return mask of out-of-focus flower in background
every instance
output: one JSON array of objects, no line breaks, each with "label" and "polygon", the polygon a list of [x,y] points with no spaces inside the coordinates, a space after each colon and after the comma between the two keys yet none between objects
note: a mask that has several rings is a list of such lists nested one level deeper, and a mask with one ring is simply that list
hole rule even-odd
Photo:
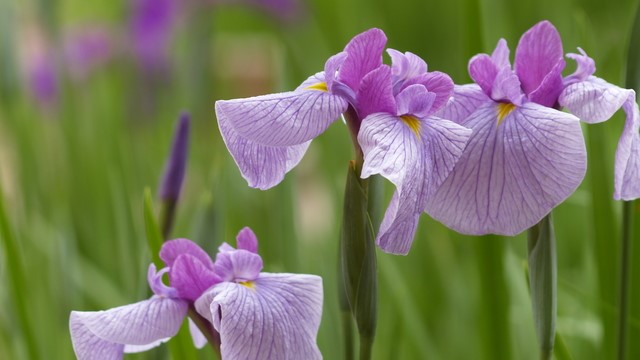
[{"label": "out-of-focus flower in background", "polygon": [[93,71],[106,64],[115,54],[115,40],[113,34],[106,28],[95,26],[83,26],[72,29],[65,37],[63,46],[64,52],[65,67],[70,76],[75,80],[80,81],[86,79]]},{"label": "out-of-focus flower in background", "polygon": [[131,49],[141,70],[154,73],[166,71],[169,64],[169,48],[180,9],[178,1],[174,0],[131,0],[130,26],[131,36]]}]

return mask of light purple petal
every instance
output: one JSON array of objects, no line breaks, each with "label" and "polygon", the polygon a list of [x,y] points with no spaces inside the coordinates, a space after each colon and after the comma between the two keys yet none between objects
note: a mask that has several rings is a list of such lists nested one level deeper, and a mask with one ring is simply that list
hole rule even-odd
[{"label": "light purple petal", "polygon": [[[552,72],[559,62],[563,57],[562,43],[559,34],[554,26],[549,21],[541,21],[530,29],[522,36],[516,49],[515,62],[515,71],[522,84],[522,88],[527,95],[531,94],[534,91],[540,86],[547,75]],[[558,72],[557,76],[561,76]]]},{"label": "light purple petal", "polygon": [[257,144],[238,135],[235,131],[228,123],[227,118],[218,114],[218,124],[224,141],[240,171],[250,187],[266,190],[280,183],[284,178],[285,174],[298,164],[304,155],[311,141],[303,144],[287,147],[274,147]]},{"label": "light purple petal", "polygon": [[204,264],[197,258],[189,254],[184,254],[177,257],[169,273],[171,286],[176,289],[179,297],[186,300],[195,301],[204,291],[223,280],[211,269]]},{"label": "light purple petal", "polygon": [[309,141],[320,134],[347,109],[348,102],[340,96],[333,95],[326,91],[315,89],[297,91],[266,95],[243,99],[225,100],[217,101],[215,105],[217,118],[219,122],[225,121],[239,136],[254,143],[270,146],[286,146],[299,145]]},{"label": "light purple petal", "polygon": [[238,250],[234,251],[217,253],[215,265],[215,271],[217,275],[225,281],[252,281],[256,279],[263,267],[263,262],[261,258],[258,254],[245,250]]},{"label": "light purple petal", "polygon": [[324,72],[326,80],[327,88],[331,90],[338,70],[348,56],[347,52],[341,52],[335,55],[334,55],[328,59],[325,63]]},{"label": "light purple petal", "polygon": [[189,318],[188,321],[190,333],[195,347],[198,349],[202,349],[207,343],[208,341],[207,339],[194,322]]},{"label": "light purple petal", "polygon": [[244,227],[238,234],[236,238],[237,244],[238,249],[246,250],[253,253],[258,253],[258,241],[256,236],[254,232],[248,227]]},{"label": "light purple petal", "polygon": [[626,116],[626,121],[625,126],[617,147],[615,159],[615,186],[614,199],[619,200],[632,200],[640,198],[640,116],[635,96],[635,92],[633,92],[623,106]]},{"label": "light purple petal", "polygon": [[[121,359],[126,345],[134,345],[145,346],[151,344],[159,344],[158,340],[162,340],[174,336],[178,331],[187,312],[188,306],[186,302],[181,300],[155,296],[147,300],[105,311],[91,312],[82,312],[72,311],[70,318],[70,329],[73,346],[78,359]],[[132,347],[126,350],[139,350],[142,348]]]},{"label": "light purple petal", "polygon": [[522,93],[520,81],[513,71],[509,68],[505,67],[500,70],[495,78],[491,93],[491,99],[498,101],[506,101],[519,106],[524,100],[524,94]]},{"label": "light purple petal", "polygon": [[180,255],[187,254],[192,255],[200,261],[209,269],[213,269],[213,263],[209,255],[199,246],[191,240],[182,238],[180,239],[176,239],[165,242],[162,247],[159,255],[168,267],[172,267],[174,262]]},{"label": "light purple petal", "polygon": [[393,88],[391,70],[388,65],[383,65],[368,73],[362,80],[360,88],[356,98],[358,115],[362,119],[373,113],[382,112],[395,114],[396,105],[393,93]]},{"label": "light purple petal", "polygon": [[276,274],[262,273],[256,281],[249,286],[233,283],[223,283],[214,287],[196,302],[196,307],[199,313],[212,321],[216,330],[220,333],[222,358],[226,359],[305,360],[321,359],[322,356],[316,344],[316,337],[321,318],[323,297],[322,280],[319,276],[290,274]]},{"label": "light purple petal", "polygon": [[426,73],[428,68],[426,62],[418,56],[410,52],[405,52],[404,54],[394,49],[386,49],[387,52],[392,60],[392,64],[391,68],[393,77],[394,89],[397,85],[401,85],[401,82],[407,79]]},{"label": "light purple petal", "polygon": [[568,86],[577,82],[585,80],[595,73],[596,68],[594,60],[588,56],[584,50],[578,47],[580,54],[570,53],[566,54],[566,57],[572,59],[576,61],[577,67],[574,73],[570,75],[563,80],[564,86]]},{"label": "light purple petal", "polygon": [[597,123],[605,121],[612,117],[615,112],[622,107],[623,103],[629,98],[631,90],[623,89],[608,83],[600,78],[590,76],[587,80],[575,83],[566,87],[560,96],[559,101],[560,105],[567,108],[570,112],[586,123]]},{"label": "light purple petal", "polygon": [[453,94],[454,84],[451,78],[447,74],[436,71],[418,75],[407,80],[403,85],[403,89],[415,84],[421,84],[430,92],[434,93],[436,96],[432,108],[432,112],[436,111],[446,104],[449,99]]},{"label": "light purple petal", "polygon": [[412,85],[406,88],[396,96],[397,108],[396,115],[413,115],[417,117],[424,117],[431,113],[431,109],[437,94],[428,91],[424,86],[420,84]]},{"label": "light purple petal", "polygon": [[358,138],[363,150],[365,159],[361,175],[364,179],[372,174],[380,174],[396,185],[397,190],[387,210],[377,238],[377,243],[384,251],[397,254],[405,254],[409,251],[415,232],[419,215],[425,209],[427,200],[445,179],[462,153],[471,131],[450,121],[432,117],[412,120],[420,123],[410,127],[403,119],[385,114],[374,114],[363,121]]},{"label": "light purple petal", "polygon": [[477,84],[468,84],[464,85],[455,85],[454,87],[453,96],[449,99],[447,103],[436,115],[441,118],[450,120],[456,123],[460,124],[483,103],[490,102],[491,100],[480,88]]},{"label": "light purple petal", "polygon": [[491,96],[493,85],[498,72],[498,70],[492,59],[486,54],[477,54],[469,61],[468,70],[470,76],[480,87],[487,96]]},{"label": "light purple petal", "polygon": [[427,206],[427,213],[456,231],[467,234],[478,235],[492,233],[506,235],[515,235],[535,224],[553,208],[573,193],[582,180],[586,170],[586,154],[584,141],[578,119],[571,115],[533,103],[528,103],[511,111],[498,125],[497,116],[500,104],[490,102],[483,105],[460,124],[470,128],[473,132],[465,151],[453,170]]},{"label": "light purple petal", "polygon": [[348,53],[348,57],[341,66],[338,79],[351,88],[354,92],[358,91],[361,81],[366,74],[382,65],[382,53],[386,45],[387,39],[383,31],[379,29],[373,28],[355,36],[347,45],[344,51]]},{"label": "light purple petal", "polygon": [[500,39],[496,47],[492,53],[491,58],[497,69],[500,70],[504,68],[511,68],[511,64],[509,58],[510,50],[505,39]]},{"label": "light purple petal", "polygon": [[166,286],[163,282],[162,278],[165,273],[169,272],[169,268],[165,267],[158,272],[157,273],[155,264],[151,263],[148,268],[147,279],[150,288],[155,295],[169,297],[173,298],[178,297],[177,290],[174,288]]}]

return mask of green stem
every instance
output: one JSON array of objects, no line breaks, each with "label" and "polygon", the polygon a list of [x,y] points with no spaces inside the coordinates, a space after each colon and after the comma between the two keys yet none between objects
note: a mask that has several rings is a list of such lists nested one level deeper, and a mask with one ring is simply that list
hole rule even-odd
[{"label": "green stem", "polygon": [[367,360],[371,359],[372,355],[373,341],[375,340],[371,337],[360,336],[360,360]]},{"label": "green stem", "polygon": [[555,238],[551,213],[528,230],[528,246],[529,280],[531,293],[532,309],[540,351],[540,360],[550,360],[553,352],[555,337],[555,327],[557,311],[557,260]]},{"label": "green stem", "polygon": [[618,337],[618,360],[625,360],[626,354],[627,330],[628,326],[627,321],[628,316],[629,280],[630,259],[631,249],[631,241],[633,226],[633,201],[623,201],[623,219],[622,228],[621,251],[619,299]]},{"label": "green stem", "polygon": [[352,315],[348,308],[346,311],[341,311],[341,318],[343,329],[343,335],[345,342],[345,353],[344,360],[353,360],[354,358],[353,354],[354,354],[353,336],[352,321]]},{"label": "green stem", "polygon": [[200,330],[206,338],[216,354],[221,360],[221,353],[220,348],[221,342],[220,337],[218,332],[214,330],[210,322],[197,313],[195,309],[193,304],[190,304],[188,311],[188,316]]}]

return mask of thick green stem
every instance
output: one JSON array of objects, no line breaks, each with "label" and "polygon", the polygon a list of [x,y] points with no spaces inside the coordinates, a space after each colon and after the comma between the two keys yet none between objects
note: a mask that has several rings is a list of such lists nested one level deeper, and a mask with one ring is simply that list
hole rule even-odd
[{"label": "thick green stem", "polygon": [[203,334],[206,338],[216,354],[221,360],[221,353],[220,348],[221,342],[220,337],[218,332],[214,330],[210,322],[197,313],[195,309],[193,304],[191,304],[188,310],[188,315],[189,317]]},{"label": "thick green stem", "polygon": [[622,360],[626,359],[628,319],[629,277],[631,246],[631,242],[633,226],[633,201],[623,201],[623,214],[622,233],[620,259],[621,257],[620,269],[619,304],[618,333],[618,359]]},{"label": "thick green stem", "polygon": [[555,327],[557,311],[557,261],[555,237],[550,213],[537,224],[528,230],[528,252],[529,274],[533,316],[540,350],[540,360],[550,360],[553,352],[555,337]]}]

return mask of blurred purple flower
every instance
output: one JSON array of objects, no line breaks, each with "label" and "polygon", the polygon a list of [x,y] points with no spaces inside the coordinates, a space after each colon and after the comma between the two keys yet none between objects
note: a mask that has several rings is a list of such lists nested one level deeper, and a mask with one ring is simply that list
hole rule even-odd
[{"label": "blurred purple flower", "polygon": [[83,80],[93,71],[110,60],[113,50],[113,40],[107,30],[99,27],[92,27],[90,28],[83,28],[74,30],[65,38],[64,47],[66,66],[72,77],[77,80]]},{"label": "blurred purple flower", "polygon": [[163,201],[167,201],[176,202],[179,198],[184,178],[187,160],[189,139],[190,117],[188,113],[182,113],[176,125],[172,147],[165,168],[160,187],[159,196]]},{"label": "blurred purple flower", "polygon": [[[220,335],[222,358],[226,360],[255,359],[269,358],[278,359],[320,359],[321,355],[315,342],[322,311],[322,279],[316,276],[309,275],[261,273],[262,260],[257,253],[257,240],[251,229],[245,228],[237,236],[238,250],[225,243],[221,246],[215,262],[196,244],[186,239],[178,239],[165,242],[159,254],[167,267],[157,272],[153,264],[149,267],[148,282],[155,295],[147,300],[105,311],[91,312],[71,311],[70,328],[74,350],[78,359],[121,359],[124,353],[145,351],[167,341],[178,332],[190,306],[194,305],[202,316],[210,321],[213,327]],[[196,348],[207,344],[204,335],[190,322],[190,327]],[[164,285],[161,278],[164,273],[168,273],[171,287]]]},{"label": "blurred purple flower", "polygon": [[138,61],[139,65],[143,70],[152,72],[165,70],[168,64],[168,50],[177,18],[179,9],[179,2],[176,0],[132,0],[132,10],[130,22],[131,30],[132,49]]},{"label": "blurred purple flower", "polygon": [[619,88],[591,75],[595,70],[594,61],[585,55],[566,55],[579,63],[575,73],[565,78],[561,76],[565,65],[560,35],[550,22],[544,20],[523,34],[516,50],[514,70],[509,62],[509,50],[504,39],[500,40],[492,55],[478,54],[469,61],[469,72],[476,84],[456,86],[454,96],[439,115],[474,130],[462,157],[427,206],[427,213],[456,231],[477,235],[492,233],[514,236],[537,223],[556,206],[574,192],[584,177],[586,170],[586,151],[579,120],[576,116],[559,111],[560,106],[564,106],[584,121],[590,123],[608,120],[622,105],[627,114],[627,122],[616,153],[615,198],[630,199],[640,197],[640,142],[638,109],[633,91]]},{"label": "blurred purple flower", "polygon": [[44,109],[50,109],[57,106],[59,94],[59,79],[57,71],[55,54],[49,50],[45,50],[34,55],[28,60],[26,72],[27,72],[28,86],[29,91],[36,101]]},{"label": "blurred purple flower", "polygon": [[454,123],[433,116],[446,102],[453,90],[453,82],[445,73],[427,72],[427,64],[416,55],[389,50],[393,61],[392,67],[382,64],[382,55],[387,39],[380,29],[371,29],[354,37],[342,52],[330,57],[325,64],[324,71],[309,77],[295,91],[249,98],[216,102],[216,112],[223,139],[249,186],[264,189],[277,185],[289,171],[301,160],[311,140],[326,130],[340,114],[348,112],[352,123],[352,131],[364,153],[363,179],[378,172],[396,185],[397,191],[389,206],[377,237],[377,244],[387,252],[404,254],[408,252],[416,229],[418,216],[424,210],[427,200],[446,177],[461,154],[469,135],[468,130]]}]

